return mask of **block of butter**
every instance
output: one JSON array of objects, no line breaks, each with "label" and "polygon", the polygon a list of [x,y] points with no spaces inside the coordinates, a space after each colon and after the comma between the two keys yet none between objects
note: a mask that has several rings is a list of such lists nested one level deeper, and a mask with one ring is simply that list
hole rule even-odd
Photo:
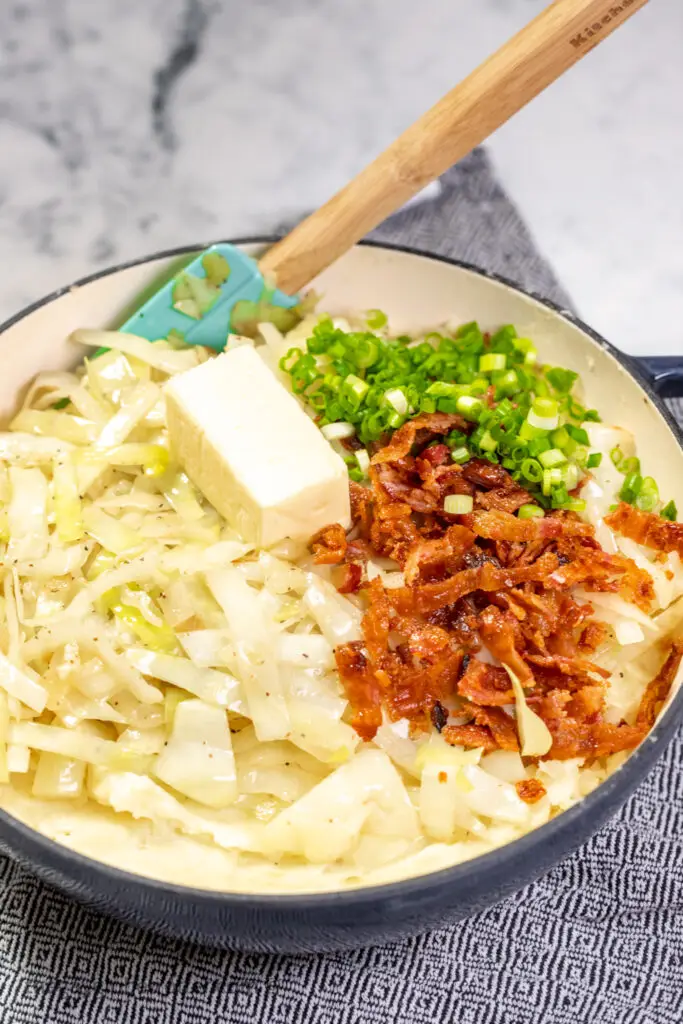
[{"label": "block of butter", "polygon": [[165,387],[166,412],[172,450],[190,478],[208,500],[246,540],[267,548],[285,539],[306,541],[325,525],[338,521],[347,529],[350,524],[348,476],[345,465],[298,403],[248,344],[233,349],[172,378]]}]

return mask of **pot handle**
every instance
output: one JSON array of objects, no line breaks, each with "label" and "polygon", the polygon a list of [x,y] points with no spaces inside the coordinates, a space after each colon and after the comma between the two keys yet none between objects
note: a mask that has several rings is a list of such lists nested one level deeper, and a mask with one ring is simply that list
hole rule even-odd
[{"label": "pot handle", "polygon": [[640,357],[637,361],[649,377],[656,392],[662,398],[683,398],[683,360],[678,357]]}]

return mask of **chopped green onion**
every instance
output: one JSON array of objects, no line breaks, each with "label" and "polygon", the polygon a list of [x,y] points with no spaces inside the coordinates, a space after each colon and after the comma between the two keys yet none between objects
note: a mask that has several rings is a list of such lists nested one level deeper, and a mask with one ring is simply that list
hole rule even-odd
[{"label": "chopped green onion", "polygon": [[623,460],[619,465],[619,470],[625,475],[627,475],[640,472],[640,460],[636,457],[631,457]]},{"label": "chopped green onion", "polygon": [[620,447],[617,445],[611,449],[610,453],[610,457],[613,464],[618,470],[624,458],[624,455]]},{"label": "chopped green onion", "polygon": [[544,468],[552,468],[568,461],[565,455],[559,448],[554,448],[544,452],[539,455],[539,461]]},{"label": "chopped green onion", "polygon": [[569,463],[562,471],[562,481],[569,492],[577,486],[578,482],[579,473],[577,465],[573,463]]},{"label": "chopped green onion", "polygon": [[512,394],[519,388],[519,379],[517,373],[513,370],[508,370],[499,378],[494,381],[498,390],[504,393]]},{"label": "chopped green onion", "polygon": [[378,343],[370,338],[361,338],[358,342],[353,353],[355,364],[360,368],[365,369],[371,367],[378,359],[380,351]]},{"label": "chopped green onion", "polygon": [[359,468],[365,477],[367,475],[370,465],[370,457],[366,449],[360,449],[355,452],[355,457]]},{"label": "chopped green onion", "polygon": [[355,429],[354,425],[348,422],[341,421],[325,425],[320,428],[323,435],[328,441],[341,440],[355,435]]},{"label": "chopped green onion", "polygon": [[643,483],[643,478],[637,471],[633,471],[626,476],[619,494],[620,499],[628,503],[633,503],[639,494]]},{"label": "chopped green onion", "polygon": [[369,390],[369,386],[366,381],[365,381],[353,374],[349,374],[346,378],[344,382],[345,387],[353,393],[358,400],[362,400]]},{"label": "chopped green onion", "polygon": [[428,386],[425,393],[438,398],[447,397],[452,397],[457,398],[461,390],[458,386],[450,382],[436,381]]},{"label": "chopped green onion", "polygon": [[457,411],[461,413],[466,419],[476,420],[480,414],[483,408],[483,403],[479,400],[467,395],[463,395],[457,399],[456,405]]},{"label": "chopped green onion", "polygon": [[524,519],[539,518],[544,517],[545,513],[543,509],[536,505],[530,504],[523,504],[518,511],[518,519]]},{"label": "chopped green onion", "polygon": [[563,509],[571,499],[566,486],[562,481],[557,485],[552,487],[550,499],[551,507],[557,509],[559,508]]},{"label": "chopped green onion", "polygon": [[479,447],[485,452],[494,452],[498,446],[498,442],[494,439],[489,430],[486,430],[481,438],[479,442]]},{"label": "chopped green onion", "polygon": [[566,427],[560,427],[554,431],[550,439],[554,447],[564,450],[570,441],[570,436]]},{"label": "chopped green onion", "polygon": [[378,330],[386,326],[388,319],[387,315],[382,311],[378,309],[371,309],[367,311],[366,318],[367,326],[372,330]]},{"label": "chopped green onion", "polygon": [[603,458],[603,452],[593,452],[589,454],[586,464],[586,468],[589,469],[596,468],[600,466]]},{"label": "chopped green onion", "polygon": [[531,366],[535,364],[537,360],[537,351],[531,340],[527,338],[515,338],[511,341],[515,349],[523,354],[523,362],[525,366]]},{"label": "chopped green onion", "polygon": [[565,502],[562,506],[563,509],[576,512],[581,512],[585,511],[586,505],[585,499],[579,499],[572,499]]},{"label": "chopped green onion", "polygon": [[553,488],[556,487],[562,483],[562,474],[560,470],[556,468],[543,470],[542,478],[542,493],[546,496],[550,496]]},{"label": "chopped green onion", "polygon": [[409,405],[404,393],[399,387],[385,392],[384,398],[393,408],[399,416],[404,416],[408,413]]},{"label": "chopped green onion", "polygon": [[550,431],[555,430],[559,423],[559,414],[544,416],[537,413],[533,407],[527,415],[527,422],[529,426],[537,430]]},{"label": "chopped green onion", "polygon": [[469,495],[457,494],[459,495],[448,495],[444,501],[444,511],[449,514],[457,515],[470,513],[473,508],[473,497]]},{"label": "chopped green onion", "polygon": [[506,357],[504,353],[487,353],[479,358],[479,371],[483,373],[490,373],[493,371],[505,369],[507,361]]},{"label": "chopped green onion", "polygon": [[458,464],[463,464],[470,460],[471,454],[468,448],[464,446],[461,446],[454,449],[451,453],[452,460]]},{"label": "chopped green onion", "polygon": [[570,438],[578,444],[589,446],[590,442],[588,434],[583,428],[575,426],[571,424],[567,424],[565,428]]},{"label": "chopped green onion", "polygon": [[552,386],[558,393],[567,394],[572,390],[574,384],[578,378],[578,373],[562,368],[556,367],[546,371],[546,377]]},{"label": "chopped green onion", "polygon": [[654,479],[650,475],[643,478],[642,483],[635,500],[636,506],[641,510],[650,512],[653,511],[659,502],[659,492],[658,487]]},{"label": "chopped green onion", "polygon": [[533,402],[532,409],[536,416],[546,418],[557,416],[559,409],[557,400],[546,398],[536,398]]},{"label": "chopped green onion", "polygon": [[[528,445],[528,451],[529,455],[538,457],[542,452],[550,450],[552,446],[547,436],[548,435],[534,436]],[[529,427],[528,424],[523,424],[531,434],[536,434],[540,433]]]},{"label": "chopped green onion", "polygon": [[544,472],[540,463],[535,459],[525,459],[521,465],[521,474],[523,478],[533,483],[539,483],[542,481]]},{"label": "chopped green onion", "polygon": [[677,520],[678,514],[676,503],[672,500],[664,506],[660,512],[661,517],[670,521],[674,522]]}]

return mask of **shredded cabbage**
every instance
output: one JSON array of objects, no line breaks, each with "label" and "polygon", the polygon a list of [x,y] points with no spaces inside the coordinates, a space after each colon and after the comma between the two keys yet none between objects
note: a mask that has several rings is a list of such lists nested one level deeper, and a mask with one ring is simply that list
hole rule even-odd
[{"label": "shredded cabbage", "polygon": [[179,702],[174,715],[172,731],[165,747],[155,760],[153,771],[156,776],[172,788],[199,803],[218,808],[232,804],[238,796],[235,765],[226,711],[199,700],[190,699]]}]

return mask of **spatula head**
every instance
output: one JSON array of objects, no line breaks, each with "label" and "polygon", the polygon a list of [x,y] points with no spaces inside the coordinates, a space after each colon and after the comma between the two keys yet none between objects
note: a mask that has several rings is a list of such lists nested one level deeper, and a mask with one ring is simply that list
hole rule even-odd
[{"label": "spatula head", "polygon": [[119,329],[153,341],[166,338],[172,332],[182,336],[186,343],[207,346],[219,351],[224,349],[229,333],[239,333],[239,323],[257,313],[252,304],[264,302],[284,310],[295,308],[299,300],[276,289],[268,288],[255,260],[233,245],[221,243],[212,246],[186,266],[174,279],[162,287]]}]

